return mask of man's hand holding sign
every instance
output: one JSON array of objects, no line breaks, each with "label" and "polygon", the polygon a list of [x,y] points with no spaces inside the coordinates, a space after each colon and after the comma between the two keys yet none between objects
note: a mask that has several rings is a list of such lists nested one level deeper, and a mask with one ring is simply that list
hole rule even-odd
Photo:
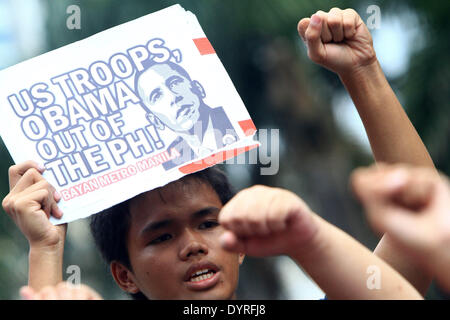
[{"label": "man's hand holding sign", "polygon": [[67,224],[54,225],[49,221],[50,215],[59,220],[63,214],[58,205],[61,197],[56,191],[40,174],[45,170],[32,160],[10,167],[9,171],[10,193],[3,199],[2,206],[12,219],[29,242],[29,285],[37,290],[49,285],[57,285],[62,279],[63,252],[67,228]]}]

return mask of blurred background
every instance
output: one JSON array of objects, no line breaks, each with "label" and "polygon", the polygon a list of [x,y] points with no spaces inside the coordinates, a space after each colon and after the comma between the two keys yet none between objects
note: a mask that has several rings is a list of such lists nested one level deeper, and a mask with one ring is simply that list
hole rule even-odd
[{"label": "blurred background", "polygon": [[[363,212],[348,189],[348,177],[355,167],[372,164],[373,159],[367,138],[355,108],[336,75],[310,62],[296,29],[299,19],[313,14],[318,10],[327,11],[333,7],[354,8],[366,23],[374,13],[368,7],[375,4],[381,8],[381,22],[378,28],[371,29],[377,54],[387,77],[428,149],[438,169],[450,176],[450,83],[450,18],[450,2],[425,0],[389,1],[214,0],[165,1],[161,0],[91,0],[87,1],[63,0],[0,0],[0,69],[4,68],[171,5],[178,3],[195,14],[234,83],[257,127],[261,129],[279,129],[280,145],[280,167],[277,175],[265,176],[260,174],[260,165],[223,165],[238,190],[257,183],[290,189],[299,195],[320,215],[357,239],[372,250],[379,240],[366,223]],[[247,258],[241,270],[238,297],[244,299],[319,299],[324,295],[287,257],[265,259]],[[93,243],[86,219],[69,224],[64,266],[77,265],[81,268],[81,282],[90,285],[108,299],[129,299],[115,284]],[[0,299],[19,299],[18,289],[27,282],[28,243],[3,211],[0,215]],[[14,163],[2,143],[0,153],[0,198],[4,198],[8,192],[8,167]],[[69,30],[66,25],[67,7],[74,4],[81,8],[81,29]],[[432,299],[449,299],[434,283],[426,297]],[[65,272],[65,279],[71,275]]]}]

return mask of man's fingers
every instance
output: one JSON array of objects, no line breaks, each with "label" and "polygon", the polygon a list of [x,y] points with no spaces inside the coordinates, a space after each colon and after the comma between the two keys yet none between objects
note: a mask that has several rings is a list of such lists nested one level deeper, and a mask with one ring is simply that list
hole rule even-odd
[{"label": "man's fingers", "polygon": [[361,168],[356,170],[352,173],[351,180],[351,185],[354,193],[365,206],[371,203],[383,201],[392,196],[407,182],[407,173],[403,170],[398,171],[394,174],[388,175],[384,172],[375,168]]},{"label": "man's fingers", "polygon": [[54,287],[44,287],[39,293],[39,299],[42,300],[59,300],[58,294],[57,293]]},{"label": "man's fingers", "polygon": [[62,300],[73,300],[73,294],[77,287],[78,286],[76,286],[69,282],[61,282],[56,286],[56,290],[58,294],[59,299]]},{"label": "man's fingers", "polygon": [[352,176],[352,184],[355,193],[364,204],[378,202],[391,203],[392,205],[401,206],[410,210],[417,210],[430,202],[434,191],[433,191],[437,181],[438,175],[434,170],[423,168],[412,168],[396,166],[384,167],[365,169],[357,169]]},{"label": "man's fingers", "polygon": [[49,219],[52,211],[52,206],[54,202],[51,195],[48,190],[44,189],[39,189],[22,198],[23,204],[21,202],[17,204],[20,208],[27,204],[33,202],[33,201],[41,204],[41,209],[46,215]]},{"label": "man's fingers", "polygon": [[328,20],[327,22],[332,34],[333,40],[335,42],[342,42],[344,39],[343,17],[341,9],[336,8],[332,8],[334,9],[331,9],[328,15]]},{"label": "man's fingers", "polygon": [[14,205],[15,214],[20,213],[27,212],[25,208],[30,207],[32,211],[41,209],[49,219],[51,214],[57,218],[61,218],[62,213],[57,206],[52,193],[47,189],[41,189],[43,188],[30,192],[25,195],[20,197]]},{"label": "man's fingers", "polygon": [[306,43],[306,38],[305,34],[310,22],[310,18],[304,18],[300,20],[297,27],[298,32],[303,41]]},{"label": "man's fingers", "polygon": [[[315,14],[320,16],[322,21],[322,27],[321,38],[323,43],[328,43],[332,41],[333,37],[331,32],[328,26],[327,19],[327,13],[326,13],[322,11],[319,11]],[[299,21],[298,28],[299,35],[300,35],[302,39],[306,44],[306,31],[310,23],[311,18],[303,18],[303,19]]]},{"label": "man's fingers", "polygon": [[92,289],[85,285],[79,284],[81,285],[77,285],[74,289],[73,300],[102,300],[102,299],[99,294],[98,294]]},{"label": "man's fingers", "polygon": [[89,287],[85,285],[81,284],[77,284],[75,285],[69,282],[62,282],[57,284],[55,288],[58,296],[58,299],[63,300],[102,300],[102,297],[95,291]]},{"label": "man's fingers", "polygon": [[[31,201],[35,201],[41,203],[43,211],[49,216],[51,214],[56,218],[62,218],[62,212],[58,207],[57,203],[61,198],[60,194],[56,191],[54,187],[50,184],[38,174],[34,176],[29,170],[24,176],[17,184],[13,191],[10,193],[14,195],[13,197],[19,199],[23,199],[25,205]],[[15,204],[13,210],[19,210],[23,208],[20,204]],[[26,185],[31,185],[19,193],[16,193],[16,189],[20,189],[25,188]],[[40,181],[30,184],[34,181],[39,180]]]},{"label": "man's fingers", "polygon": [[103,300],[101,296],[96,291],[89,287],[85,285],[81,284],[81,286],[80,284],[81,290],[84,294],[84,299],[91,300]]},{"label": "man's fingers", "polygon": [[46,168],[34,161],[29,160],[16,165],[11,166],[9,169],[9,180],[10,190],[15,186],[18,181],[25,173],[28,169],[33,168],[37,170],[38,172],[43,173],[45,169]]},{"label": "man's fingers", "polygon": [[413,169],[408,176],[407,181],[395,196],[395,200],[401,205],[413,210],[419,210],[430,203],[436,191],[436,186],[439,181],[439,176],[435,171],[427,169]]},{"label": "man's fingers", "polygon": [[224,249],[232,252],[249,254],[249,255],[258,257],[269,256],[275,254],[279,254],[280,248],[273,248],[273,239],[270,237],[261,237],[257,236],[245,238],[240,238],[230,231],[226,231],[221,237],[220,239],[222,246]]},{"label": "man's fingers", "polygon": [[322,30],[322,25],[323,21],[319,15],[314,14],[311,18],[309,25],[305,33],[305,36],[308,48],[308,55],[311,60],[315,62],[320,64],[326,57],[326,53],[324,45],[321,38]]},{"label": "man's fingers", "polygon": [[63,216],[63,212],[59,209],[59,207],[55,201],[52,201],[51,206],[51,210],[50,212],[55,218],[59,219]]},{"label": "man's fingers", "polygon": [[[267,226],[270,231],[274,233],[278,232],[283,231],[286,229],[286,220],[284,216],[283,215],[283,210],[279,208],[275,207],[276,206],[272,204],[271,206],[271,210],[268,210],[268,212],[266,216]],[[276,199],[275,199],[274,203],[277,203]]]},{"label": "man's fingers", "polygon": [[352,9],[347,9],[342,12],[343,21],[343,25],[344,35],[346,39],[350,39],[353,38],[356,33],[357,24],[358,18],[358,14]]},{"label": "man's fingers", "polygon": [[33,300],[34,298],[35,293],[33,289],[32,288],[28,286],[25,286],[20,289],[20,296],[21,296],[23,300]]},{"label": "man's fingers", "polygon": [[229,251],[238,252],[244,252],[245,249],[242,243],[234,233],[230,231],[226,231],[221,235],[220,240],[220,242],[223,248]]},{"label": "man's fingers", "polygon": [[243,220],[241,219],[232,219],[229,224],[230,227],[228,229],[236,234],[236,235],[241,236],[245,236],[249,234],[249,231],[247,226]]},{"label": "man's fingers", "polygon": [[37,169],[33,168],[29,168],[21,177],[21,178],[17,180],[14,186],[10,189],[10,193],[18,193],[35,184],[38,182],[45,180]]},{"label": "man's fingers", "polygon": [[425,227],[420,216],[413,215],[409,212],[395,208],[377,216],[373,215],[371,219],[377,227],[378,230],[386,233],[396,242],[405,248],[417,252],[426,251],[432,238],[424,228]]},{"label": "man's fingers", "polygon": [[322,29],[321,38],[323,43],[329,43],[333,41],[333,37],[330,29],[328,25],[328,15],[326,12],[322,11],[319,11],[315,14],[319,15],[322,21]]}]

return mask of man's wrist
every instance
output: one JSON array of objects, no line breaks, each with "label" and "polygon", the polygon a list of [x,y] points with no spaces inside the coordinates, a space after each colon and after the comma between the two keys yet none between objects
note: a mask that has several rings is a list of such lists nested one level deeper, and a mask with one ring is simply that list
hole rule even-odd
[{"label": "man's wrist", "polygon": [[28,244],[29,242],[30,249],[34,249],[36,251],[41,251],[49,253],[53,252],[57,252],[63,250],[65,242],[67,231],[67,224],[63,224],[65,225],[60,225],[56,227],[56,233],[53,229],[52,232],[48,232],[45,238],[41,239],[36,239],[34,240],[28,239]]},{"label": "man's wrist", "polygon": [[359,66],[346,72],[342,72],[338,74],[342,82],[346,85],[351,85],[355,83],[359,83],[376,80],[380,80],[380,76],[384,78],[384,74],[377,58],[374,58],[372,61],[362,66]]},{"label": "man's wrist", "polygon": [[314,234],[308,242],[303,245],[299,248],[295,248],[292,252],[288,254],[297,264],[302,265],[308,264],[312,261],[316,261],[323,256],[329,246],[326,235],[325,237],[327,224],[322,218],[315,214],[313,216],[314,222],[316,225],[316,230]]},{"label": "man's wrist", "polygon": [[49,257],[62,257],[64,250],[64,242],[62,241],[63,242],[57,244],[51,245],[45,245],[37,243],[33,244],[30,243],[29,254],[31,258],[31,256],[36,257],[42,256]]},{"label": "man's wrist", "polygon": [[30,247],[29,256],[29,272],[28,285],[37,290],[43,289],[43,287],[55,285],[62,281],[63,253],[63,246],[58,247]]},{"label": "man's wrist", "polygon": [[43,241],[29,242],[29,249],[30,253],[33,252],[34,254],[55,255],[62,255],[64,249],[65,239],[65,234],[62,238],[56,241]]}]

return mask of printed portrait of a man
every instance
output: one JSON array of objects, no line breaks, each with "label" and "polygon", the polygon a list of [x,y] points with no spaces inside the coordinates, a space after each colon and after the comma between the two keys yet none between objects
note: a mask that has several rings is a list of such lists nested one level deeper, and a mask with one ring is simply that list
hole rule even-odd
[{"label": "printed portrait of a man", "polygon": [[238,136],[225,112],[223,107],[210,107],[204,101],[206,94],[202,85],[197,81],[192,79],[185,69],[173,62],[156,63],[151,60],[143,64],[145,69],[135,75],[135,88],[141,100],[141,105],[145,109],[148,121],[160,130],[169,129],[179,136],[168,146],[168,150],[174,148],[180,153],[179,157],[163,164],[164,168],[167,170],[200,157],[204,157],[217,149],[222,148],[237,141]]}]

